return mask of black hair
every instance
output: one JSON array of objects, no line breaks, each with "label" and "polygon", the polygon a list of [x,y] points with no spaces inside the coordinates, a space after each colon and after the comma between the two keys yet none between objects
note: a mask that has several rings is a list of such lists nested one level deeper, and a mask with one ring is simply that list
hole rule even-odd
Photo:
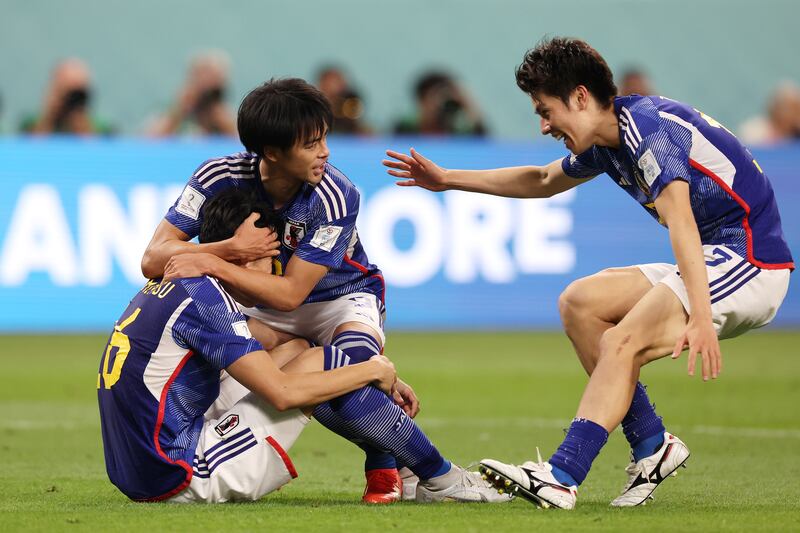
[{"label": "black hair", "polygon": [[238,112],[238,131],[241,142],[248,151],[262,155],[266,146],[287,150],[294,146],[299,142],[305,142],[325,133],[333,123],[333,115],[329,101],[316,87],[299,78],[287,78],[285,79],[272,79],[253,90],[243,99]]},{"label": "black hair", "polygon": [[254,212],[260,214],[260,218],[255,222],[255,226],[260,228],[269,227],[274,229],[280,233],[282,221],[275,211],[264,201],[259,199],[254,192],[238,188],[230,188],[210,199],[204,208],[204,216],[199,235],[199,243],[218,242],[232,237],[239,226]]},{"label": "black hair", "polygon": [[522,63],[516,70],[516,81],[519,88],[532,97],[542,93],[559,98],[567,105],[571,92],[579,85],[584,85],[605,109],[613,103],[613,99],[617,92],[612,73],[603,57],[593,48],[584,41],[577,39],[557,37],[540,41],[537,46],[526,53]]}]

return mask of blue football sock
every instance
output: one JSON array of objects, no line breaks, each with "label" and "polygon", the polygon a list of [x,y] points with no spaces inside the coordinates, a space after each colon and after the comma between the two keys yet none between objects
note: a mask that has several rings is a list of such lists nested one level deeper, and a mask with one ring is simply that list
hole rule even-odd
[{"label": "blue football sock", "polygon": [[445,473],[449,470],[449,465],[421,430],[389,397],[375,387],[368,386],[316,407],[313,414],[323,426],[354,442],[370,444],[375,449],[387,452],[397,458],[423,480]]},{"label": "blue football sock", "polygon": [[[601,426],[587,419],[575,418],[572,423],[564,440],[554,455],[550,458],[549,462],[554,468],[553,472],[555,477],[557,470],[566,473],[572,478],[570,484],[580,485],[584,480],[590,469],[593,461],[608,438],[608,432]],[[558,480],[563,483],[557,476]]]},{"label": "blue football sock", "polygon": [[[326,356],[326,370],[350,364],[355,364],[366,361],[371,357],[381,352],[380,345],[371,335],[357,331],[344,331],[332,339],[332,346],[339,348],[344,355],[337,358],[339,360],[329,362]],[[360,447],[364,450],[366,455],[364,467],[366,471],[376,469],[392,469],[397,468],[396,460],[392,455],[374,448],[366,443],[359,443]]]},{"label": "blue football sock", "polygon": [[665,430],[661,417],[656,414],[655,409],[647,395],[645,386],[637,382],[630,407],[622,421],[623,432],[631,447],[635,462],[652,454],[663,441],[663,434]]},{"label": "blue football sock", "polygon": [[452,464],[447,460],[443,460],[441,467],[430,475],[430,478],[434,478],[445,474],[449,472],[452,466]]},{"label": "blue football sock", "polygon": [[635,462],[637,462],[642,459],[651,455],[663,444],[664,440],[663,432],[654,435],[645,439],[632,448],[633,457]]},{"label": "blue football sock", "polygon": [[554,466],[552,468],[552,473],[557,480],[564,485],[571,486],[577,486],[579,483],[568,473]]}]

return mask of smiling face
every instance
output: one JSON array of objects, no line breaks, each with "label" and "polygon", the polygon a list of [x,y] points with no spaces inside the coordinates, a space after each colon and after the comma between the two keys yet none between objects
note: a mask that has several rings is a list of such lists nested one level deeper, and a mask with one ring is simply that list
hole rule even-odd
[{"label": "smiling face", "polygon": [[269,159],[270,172],[296,180],[315,185],[321,181],[324,171],[324,166],[330,154],[327,144],[327,131],[301,142],[296,143],[293,147],[285,150],[277,149],[267,149],[265,156]]},{"label": "smiling face", "polygon": [[576,155],[588,150],[594,143],[596,136],[595,126],[597,122],[597,116],[598,106],[585,87],[579,85],[570,95],[566,103],[560,98],[541,93],[531,98],[536,114],[540,116],[540,130],[543,135],[549,135],[565,144],[566,148]]}]

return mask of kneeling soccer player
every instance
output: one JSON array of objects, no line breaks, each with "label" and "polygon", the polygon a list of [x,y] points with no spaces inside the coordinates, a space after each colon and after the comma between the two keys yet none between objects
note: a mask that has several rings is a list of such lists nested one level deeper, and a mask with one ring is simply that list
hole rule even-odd
[{"label": "kneeling soccer player", "polygon": [[[347,360],[358,363],[384,351],[385,335],[383,330],[385,285],[380,269],[369,260],[356,227],[361,193],[342,171],[331,164],[327,138],[334,116],[329,102],[317,88],[301,79],[273,79],[252,90],[242,101],[237,118],[239,137],[247,151],[205,161],[189,180],[183,192],[158,227],[141,263],[146,277],[192,277],[208,274],[248,297],[252,304],[242,312],[275,330],[312,341],[318,345],[333,345],[344,352]],[[198,235],[208,202],[222,192],[233,188],[251,191],[274,208],[281,218],[282,239],[275,242],[253,227],[246,227],[230,240],[198,245],[189,241]],[[362,500],[371,503],[390,503],[398,500],[411,476],[401,479],[396,458],[364,443],[358,443],[366,453],[364,465],[367,486]],[[277,246],[274,275],[238,267],[242,258],[255,258]],[[395,398],[405,406],[408,414],[414,418],[419,403],[412,388],[400,380],[395,387]]]},{"label": "kneeling soccer player", "polygon": [[585,370],[591,376],[566,438],[548,462],[528,462],[518,467],[490,459],[482,461],[482,468],[494,481],[540,505],[571,509],[576,503],[577,490],[611,431],[621,424],[633,452],[626,486],[611,505],[623,507],[644,504],[659,484],[687,460],[690,451],[680,439],[666,431],[639,379],[641,366],[672,353],[675,359],[687,345],[689,350],[688,374],[694,375],[696,357],[701,354],[703,379],[716,378],[722,369],[718,339],[733,337],[771,322],[783,300],[794,264],[783,235],[772,186],[748,150],[722,125],[690,106],[662,97],[633,95],[619,98],[609,68],[598,52],[581,40],[558,38],[545,41],[528,53],[517,71],[517,85],[530,96],[541,121],[541,133],[563,140],[572,154],[549,164],[478,171],[444,170],[412,150],[410,155],[389,151],[389,173],[404,180],[398,184],[436,190],[458,189],[521,198],[553,196],[605,173],[667,229],[677,264],[649,264],[607,270],[572,283],[558,300],[562,321]]},{"label": "kneeling soccer player", "polygon": [[[417,490],[418,500],[504,501],[476,473],[465,471],[445,460],[419,429],[388,396],[396,379],[393,365],[383,356],[322,373],[345,354],[331,346],[303,351],[281,370],[252,336],[245,318],[238,310],[232,298],[216,279],[205,276],[169,281],[151,280],[133,299],[112,332],[98,374],[98,394],[107,471],[112,482],[131,499],[143,501],[216,502],[257,499],[288,482],[297,475],[285,450],[290,448],[308,421],[311,406],[333,399],[341,404],[342,415],[332,415],[329,424],[341,424],[340,433],[385,449],[398,456],[423,480]],[[212,202],[200,239],[227,238],[246,220],[270,217],[267,206],[252,207],[238,190],[229,192],[243,201],[221,197],[217,207]],[[269,258],[249,266],[268,268]],[[227,209],[238,204],[238,213]]]}]

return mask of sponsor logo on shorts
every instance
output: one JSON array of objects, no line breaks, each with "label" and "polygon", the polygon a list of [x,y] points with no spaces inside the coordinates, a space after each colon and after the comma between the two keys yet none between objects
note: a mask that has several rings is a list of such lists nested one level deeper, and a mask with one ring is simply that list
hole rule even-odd
[{"label": "sponsor logo on shorts", "polygon": [[283,238],[282,241],[285,246],[293,250],[295,250],[306,234],[306,226],[304,222],[295,221],[291,219],[287,219],[284,230]]},{"label": "sponsor logo on shorts", "polygon": [[216,432],[220,437],[225,435],[238,426],[240,420],[238,414],[231,414],[226,417],[218,424],[214,428]]}]

